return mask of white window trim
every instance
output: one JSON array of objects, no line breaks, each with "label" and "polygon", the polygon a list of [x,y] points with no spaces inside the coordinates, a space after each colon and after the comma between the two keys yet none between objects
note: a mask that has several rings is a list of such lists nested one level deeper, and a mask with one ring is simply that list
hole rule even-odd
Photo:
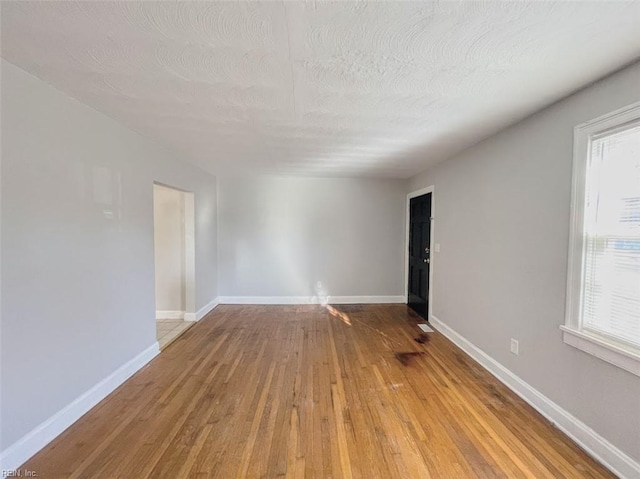
[{"label": "white window trim", "polygon": [[563,342],[626,370],[640,377],[640,349],[586,329],[581,324],[583,268],[584,261],[583,228],[586,179],[586,171],[588,160],[588,149],[591,137],[610,130],[615,130],[623,125],[640,119],[640,101],[624,108],[579,125],[574,128],[573,170],[571,208],[571,218],[569,246],[565,324],[559,328],[563,331]]}]

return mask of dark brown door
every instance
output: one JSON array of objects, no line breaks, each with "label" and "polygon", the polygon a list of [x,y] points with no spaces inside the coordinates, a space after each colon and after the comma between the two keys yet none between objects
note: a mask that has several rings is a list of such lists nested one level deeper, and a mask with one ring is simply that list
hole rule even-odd
[{"label": "dark brown door", "polygon": [[409,239],[408,297],[408,306],[421,316],[428,320],[429,277],[430,265],[431,206],[432,194],[428,193],[410,200]]}]

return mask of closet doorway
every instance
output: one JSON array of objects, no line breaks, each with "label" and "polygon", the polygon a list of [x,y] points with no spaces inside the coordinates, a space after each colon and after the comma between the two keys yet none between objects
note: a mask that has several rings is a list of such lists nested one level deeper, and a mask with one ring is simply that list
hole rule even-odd
[{"label": "closet doorway", "polygon": [[156,326],[158,344],[162,350],[179,337],[196,320],[195,307],[195,271],[194,198],[192,193],[157,183],[153,184],[155,283]]}]

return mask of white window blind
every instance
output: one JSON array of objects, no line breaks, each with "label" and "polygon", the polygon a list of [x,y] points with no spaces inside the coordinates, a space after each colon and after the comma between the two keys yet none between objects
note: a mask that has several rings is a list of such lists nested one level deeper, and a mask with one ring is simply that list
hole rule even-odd
[{"label": "white window blind", "polygon": [[585,198],[583,242],[584,250],[582,304],[582,328],[636,346],[640,346],[640,123],[635,123],[592,137],[589,144]]}]

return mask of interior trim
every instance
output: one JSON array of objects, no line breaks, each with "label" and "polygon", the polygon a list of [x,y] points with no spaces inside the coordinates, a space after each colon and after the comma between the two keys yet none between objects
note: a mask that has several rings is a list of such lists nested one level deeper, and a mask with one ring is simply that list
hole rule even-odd
[{"label": "interior trim", "polygon": [[431,316],[431,325],[470,356],[494,376],[551,422],[575,442],[591,456],[621,478],[640,478],[640,464],[630,457],[577,418],[534,388],[458,333],[434,316]]},{"label": "interior trim", "polygon": [[312,296],[260,296],[256,297],[250,296],[223,296],[219,297],[219,304],[225,304],[283,305],[296,304],[382,304],[397,303],[402,304],[406,301],[403,295],[396,295],[394,296],[328,296],[324,297]]},{"label": "interior trim", "polygon": [[12,471],[18,468],[108,395],[154,358],[160,351],[158,343],[154,342],[153,344],[133,358],[125,363],[101,381],[49,418],[43,422],[6,449],[0,455],[0,471]]},{"label": "interior trim", "polygon": [[584,330],[578,330],[563,325],[559,327],[563,332],[563,341],[567,344],[599,358],[609,363],[619,367],[637,376],[640,376],[640,354],[621,344],[595,334],[592,334]]},{"label": "interior trim", "polygon": [[191,315],[188,313],[185,317],[185,321],[199,321],[216,307],[220,304],[219,297],[215,297],[215,298],[198,310],[195,314]]}]

